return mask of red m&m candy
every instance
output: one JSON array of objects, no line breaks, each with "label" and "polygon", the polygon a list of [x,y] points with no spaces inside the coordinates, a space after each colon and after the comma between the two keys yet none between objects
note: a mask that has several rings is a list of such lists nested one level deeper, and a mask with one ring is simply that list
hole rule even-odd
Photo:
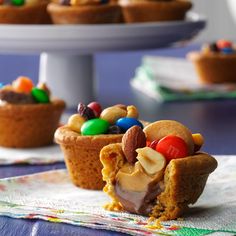
[{"label": "red m&m candy", "polygon": [[217,43],[216,42],[218,48],[220,49],[227,48],[231,48],[232,46],[232,42],[231,42],[227,40],[218,40]]},{"label": "red m&m candy", "polygon": [[92,109],[96,117],[99,117],[101,113],[102,109],[101,105],[97,102],[92,102],[87,105],[87,106]]},{"label": "red m&m candy", "polygon": [[160,140],[156,140],[152,141],[149,145],[149,147],[155,150],[156,150],[156,147],[159,141]]},{"label": "red m&m candy", "polygon": [[150,147],[151,142],[147,140],[146,143],[146,147]]},{"label": "red m&m candy", "polygon": [[164,155],[167,160],[168,161],[170,161],[172,159],[182,158],[187,156],[189,155],[188,151],[188,147],[184,140],[177,136],[171,135],[167,135],[169,136],[166,136],[159,141],[156,147],[156,151],[157,151]]}]

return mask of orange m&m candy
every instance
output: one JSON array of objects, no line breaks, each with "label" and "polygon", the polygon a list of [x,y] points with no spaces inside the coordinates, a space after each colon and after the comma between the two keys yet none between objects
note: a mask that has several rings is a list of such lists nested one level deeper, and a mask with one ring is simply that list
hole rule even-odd
[{"label": "orange m&m candy", "polygon": [[34,86],[34,85],[31,79],[27,77],[23,76],[18,77],[17,79],[13,81],[12,85],[14,90],[18,92],[26,93],[30,93],[32,89]]},{"label": "orange m&m candy", "polygon": [[167,135],[169,136],[166,136],[159,141],[156,147],[156,151],[164,155],[167,160],[168,161],[169,161],[173,159],[181,158],[185,157],[189,155],[188,151],[188,147],[184,140],[177,136],[171,135]]}]

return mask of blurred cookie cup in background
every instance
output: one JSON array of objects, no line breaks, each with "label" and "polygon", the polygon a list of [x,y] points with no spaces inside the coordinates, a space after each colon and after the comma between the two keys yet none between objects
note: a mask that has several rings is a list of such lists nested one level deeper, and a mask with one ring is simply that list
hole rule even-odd
[{"label": "blurred cookie cup in background", "polygon": [[122,8],[123,18],[124,18],[124,22],[128,23],[147,22],[173,21],[180,20],[184,20],[187,11],[192,7],[192,3],[188,1],[178,0],[119,0],[119,3]]},{"label": "blurred cookie cup in background", "polygon": [[7,0],[4,0],[0,1],[0,24],[49,24],[51,23],[51,19],[48,13],[47,12],[47,6],[50,0],[10,0],[12,1]]},{"label": "blurred cookie cup in background", "polygon": [[49,4],[47,9],[51,17],[54,24],[98,24],[119,23],[122,21],[121,8],[116,2],[107,0],[64,0],[60,1],[54,1]]},{"label": "blurred cookie cup in background", "polygon": [[45,84],[39,84],[38,86],[34,86],[33,82],[29,78],[20,76],[12,84],[3,86],[0,90],[0,146],[15,148],[28,148],[44,146],[52,144],[54,139],[54,133],[57,128],[58,127],[61,115],[65,107],[64,101],[50,97],[49,91]]},{"label": "blurred cookie cup in background", "polygon": [[208,44],[203,45],[201,51],[191,52],[187,54],[187,58],[193,63],[196,71],[199,77],[199,80],[203,83],[209,84],[214,83],[236,83],[236,52],[234,44],[230,41],[226,40],[217,40],[219,41]]}]

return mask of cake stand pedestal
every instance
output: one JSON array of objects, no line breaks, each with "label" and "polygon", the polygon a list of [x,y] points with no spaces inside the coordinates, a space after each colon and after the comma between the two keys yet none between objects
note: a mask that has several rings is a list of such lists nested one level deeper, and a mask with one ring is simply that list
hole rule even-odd
[{"label": "cake stand pedestal", "polygon": [[55,94],[59,97],[65,99],[67,104],[71,107],[76,107],[78,101],[82,102],[86,104],[90,102],[95,98],[95,90],[93,76],[93,55],[70,55],[50,53],[42,53],[40,58],[39,82],[46,82],[49,87],[52,91],[52,94]]},{"label": "cake stand pedestal", "polygon": [[93,57],[94,53],[108,51],[121,51],[147,49],[151,49],[170,46],[187,42],[197,35],[205,26],[206,22],[205,18],[190,12],[187,16],[186,20],[169,22],[155,23],[123,24],[89,25],[0,25],[0,53],[17,53],[24,54],[41,53],[40,59],[39,80],[47,83],[52,91],[52,94],[65,100],[68,108],[75,107],[79,101],[86,103],[94,99],[96,94],[94,73],[93,66]]}]

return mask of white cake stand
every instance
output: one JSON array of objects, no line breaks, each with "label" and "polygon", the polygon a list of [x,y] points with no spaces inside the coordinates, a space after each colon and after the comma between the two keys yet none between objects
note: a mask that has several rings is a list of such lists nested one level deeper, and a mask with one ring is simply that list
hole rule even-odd
[{"label": "white cake stand", "polygon": [[228,0],[227,3],[228,3],[229,11],[230,11],[233,18],[236,23],[236,1],[234,0]]},{"label": "white cake stand", "polygon": [[79,101],[86,103],[93,100],[95,92],[94,86],[93,65],[93,55],[95,52],[146,49],[165,47],[191,39],[199,33],[205,26],[206,22],[204,18],[194,13],[190,13],[185,21],[181,21],[157,23],[128,24],[96,25],[5,25],[0,25],[0,52],[5,53],[41,53],[40,61],[39,80],[44,81],[52,88],[52,93],[56,96],[63,98],[67,103],[68,107],[75,107]]}]

